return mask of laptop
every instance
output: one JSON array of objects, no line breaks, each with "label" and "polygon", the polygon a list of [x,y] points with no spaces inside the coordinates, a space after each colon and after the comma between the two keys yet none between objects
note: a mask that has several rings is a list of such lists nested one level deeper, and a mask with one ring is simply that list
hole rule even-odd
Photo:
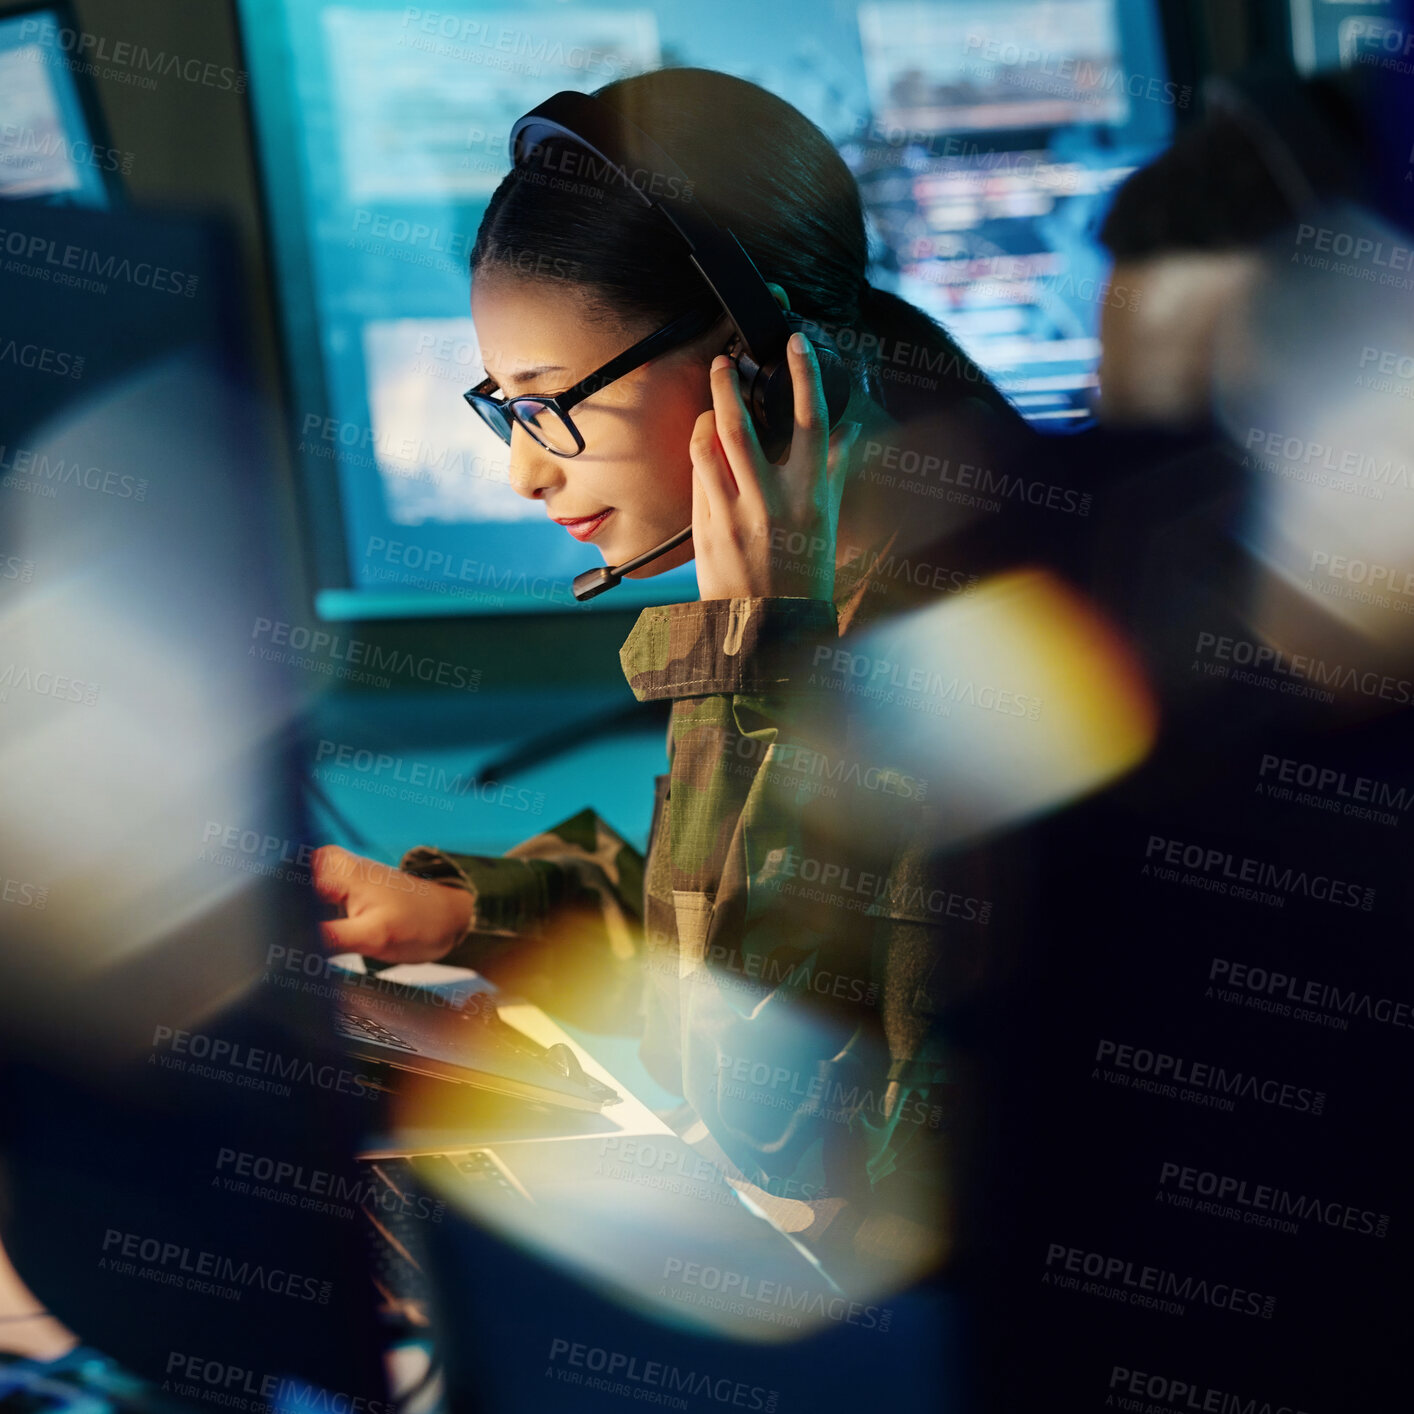
[{"label": "laptop", "polygon": [[594,1112],[621,1100],[618,1092],[584,1071],[572,1049],[562,1042],[544,1048],[500,1018],[497,1009],[498,991],[482,978],[451,991],[384,982],[373,976],[354,974],[339,983],[334,1025],[348,1055],[361,1061],[539,1104]]}]

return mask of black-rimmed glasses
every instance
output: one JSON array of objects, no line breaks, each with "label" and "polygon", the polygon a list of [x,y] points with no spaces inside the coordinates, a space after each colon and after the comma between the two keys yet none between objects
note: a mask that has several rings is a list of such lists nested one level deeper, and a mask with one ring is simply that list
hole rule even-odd
[{"label": "black-rimmed glasses", "polygon": [[574,457],[585,449],[585,440],[569,416],[570,409],[634,369],[706,332],[720,317],[720,312],[698,310],[683,314],[595,370],[563,393],[552,395],[523,395],[507,398],[495,398],[496,382],[491,376],[462,395],[503,442],[510,444],[514,427],[518,423],[540,445],[559,457]]}]

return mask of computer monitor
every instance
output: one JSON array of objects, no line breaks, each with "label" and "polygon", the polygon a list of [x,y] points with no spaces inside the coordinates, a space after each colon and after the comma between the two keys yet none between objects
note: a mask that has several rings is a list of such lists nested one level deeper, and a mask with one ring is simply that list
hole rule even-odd
[{"label": "computer monitor", "polygon": [[0,13],[0,199],[39,201],[48,204],[105,208],[113,205],[120,192],[119,180],[131,164],[131,157],[110,146],[92,91],[78,29],[65,5],[45,4]]},{"label": "computer monitor", "polygon": [[1099,356],[1099,315],[1105,303],[1125,300],[1126,292],[1108,283],[1108,262],[1093,233],[1118,182],[1167,144],[1176,118],[1190,106],[1193,93],[1168,75],[1156,9],[1148,0],[1120,4],[1113,0],[871,0],[859,7],[859,24],[873,120],[846,149],[886,249],[883,264],[895,291],[939,319],[1030,420],[1040,424],[1075,425],[1089,418]]}]

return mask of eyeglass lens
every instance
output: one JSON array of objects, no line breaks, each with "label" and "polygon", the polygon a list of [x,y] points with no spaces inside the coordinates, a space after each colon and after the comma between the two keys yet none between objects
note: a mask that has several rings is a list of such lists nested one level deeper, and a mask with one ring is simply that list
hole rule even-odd
[{"label": "eyeglass lens", "polygon": [[569,453],[577,452],[579,444],[563,416],[547,405],[534,400],[518,401],[511,405],[511,410],[516,418],[541,444],[554,451]]}]

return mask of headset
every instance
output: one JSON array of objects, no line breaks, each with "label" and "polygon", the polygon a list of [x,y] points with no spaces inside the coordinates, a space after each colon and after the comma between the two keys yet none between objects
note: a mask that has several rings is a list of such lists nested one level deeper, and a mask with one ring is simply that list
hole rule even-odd
[{"label": "headset", "polygon": [[[789,447],[794,427],[794,406],[785,346],[791,333],[798,329],[814,346],[831,430],[842,417],[851,393],[850,371],[843,357],[818,325],[782,308],[731,229],[720,227],[693,197],[693,182],[654,139],[608,105],[576,91],[561,91],[519,118],[510,130],[510,153],[513,166],[528,162],[536,148],[550,138],[571,140],[617,174],[675,233],[732,324],[734,332],[726,351],[738,370],[743,399],[767,460],[777,464]],[[602,566],[576,576],[572,588],[576,600],[588,600],[616,586],[624,575],[671,551],[691,537],[690,525],[657,546],[617,566]]]}]

